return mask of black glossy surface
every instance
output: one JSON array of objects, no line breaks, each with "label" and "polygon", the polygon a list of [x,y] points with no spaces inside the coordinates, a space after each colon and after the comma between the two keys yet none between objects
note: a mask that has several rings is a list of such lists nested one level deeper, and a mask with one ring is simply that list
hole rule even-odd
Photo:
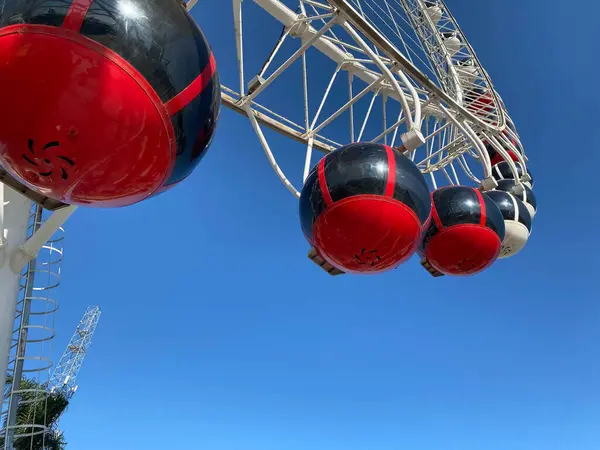
[{"label": "black glossy surface", "polygon": [[187,177],[194,169],[204,156],[215,134],[220,108],[220,86],[217,73],[202,93],[181,111],[173,116],[171,120],[175,131],[177,146],[177,157],[174,169],[165,185],[176,183]]},{"label": "black glossy surface", "polygon": [[[441,223],[446,228],[456,225],[463,224],[480,224],[481,220],[481,206],[479,197],[474,189],[466,186],[448,186],[435,191],[433,195],[433,202]],[[505,231],[504,220],[500,211],[492,199],[483,194],[482,195],[486,208],[486,226],[492,230],[503,240]],[[432,219],[429,229],[424,233],[422,245],[425,246],[429,239],[439,232],[438,228]]]},{"label": "black glossy surface", "polygon": [[304,184],[299,201],[299,212],[301,227],[304,234],[308,240],[312,240],[314,220],[322,213],[325,208],[325,204],[321,190],[318,181],[318,177],[317,170],[318,166],[317,164],[310,172]]},{"label": "black glossy surface", "polygon": [[363,194],[383,195],[385,191],[388,175],[387,153],[385,147],[375,145],[358,143],[345,146],[327,155],[325,161],[325,177],[332,200],[335,202],[347,197]]},{"label": "black glossy surface", "polygon": [[431,200],[429,188],[422,174],[409,158],[394,150],[396,165],[396,185],[394,191],[394,198],[402,202],[411,208],[416,213],[420,220],[422,225],[426,222],[431,212]]},{"label": "black glossy surface", "polygon": [[[496,180],[509,179],[514,179],[514,176],[511,170],[509,165],[507,161],[502,161],[492,167],[492,175]],[[515,162],[516,167],[519,178],[523,176],[524,173],[522,165],[518,162]],[[530,170],[527,171],[532,180],[530,182],[533,186],[534,179],[532,174]]]},{"label": "black glossy surface", "polygon": [[492,199],[484,193],[482,195],[486,208],[486,226],[494,231],[499,236],[501,241],[503,241],[505,236],[505,227],[503,217],[501,211]]},{"label": "black glossy surface", "polygon": [[479,199],[473,188],[460,186],[454,187],[447,187],[436,190],[433,194],[433,202],[442,225],[447,228],[454,225],[463,224],[479,224],[481,220],[481,209]]},{"label": "black glossy surface", "polygon": [[51,0],[31,0],[27,1],[19,0],[0,0],[0,27],[19,24],[37,24],[53,26],[61,26],[68,11],[71,5],[71,1]]},{"label": "black glossy surface", "polygon": [[485,144],[485,147],[490,158],[491,161],[497,154],[497,152],[494,147],[493,147],[489,144]]},{"label": "black glossy surface", "polygon": [[[355,143],[340,148],[326,156],[324,170],[327,187],[334,203],[350,196],[370,194],[375,195],[385,195],[389,170],[387,151],[383,145],[368,143]],[[410,160],[398,152],[393,151],[396,165],[396,180],[394,188],[393,197],[411,208],[419,218],[423,225],[426,221],[431,211],[431,204],[428,187],[422,174]],[[318,163],[311,171],[302,189],[299,208],[301,224],[304,233],[309,239],[312,235],[312,226],[317,217],[324,211],[325,205],[318,180]]]},{"label": "black glossy surface", "polygon": [[168,101],[188,86],[202,71],[209,64],[210,48],[200,29],[182,6],[175,0],[94,0],[89,9],[81,29],[81,34],[94,40],[122,56],[130,63],[147,79],[164,102]]},{"label": "black glossy surface", "polygon": [[[388,179],[389,168],[387,152],[385,146],[371,143],[355,143],[343,147],[327,155],[325,163],[325,175],[329,191],[334,202],[353,195],[367,194],[384,195]],[[396,177],[393,197],[410,207],[417,215],[423,225],[429,214],[431,205],[428,188],[423,176],[416,166],[408,158],[396,151],[393,151],[396,167]]]},{"label": "black glossy surface", "polygon": [[535,196],[532,190],[528,186],[522,185],[524,189],[522,193],[518,194],[517,191],[517,185],[515,181],[511,179],[497,181],[498,185],[496,189],[498,190],[507,192],[513,195],[520,200],[532,206],[534,210],[537,210],[537,201]]},{"label": "black glossy surface", "polygon": [[488,191],[485,195],[492,199],[499,209],[505,221],[517,221],[525,226],[531,232],[532,220],[528,211],[523,202],[505,191]]}]

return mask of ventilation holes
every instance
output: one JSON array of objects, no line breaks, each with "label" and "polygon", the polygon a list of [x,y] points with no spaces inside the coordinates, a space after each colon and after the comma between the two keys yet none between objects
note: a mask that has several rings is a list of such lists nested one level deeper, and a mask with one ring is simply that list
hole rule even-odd
[{"label": "ventilation holes", "polygon": [[[30,164],[36,167],[40,166],[39,160],[35,150],[35,140],[30,138],[27,143],[28,153],[23,153],[22,158]],[[45,165],[50,166],[50,170],[44,171],[38,171],[38,175],[42,177],[50,177],[54,172],[55,167],[52,167],[52,160],[48,157],[46,157],[42,160]],[[46,152],[51,149],[60,148],[60,143],[57,141],[51,141],[42,146],[42,152]],[[54,156],[61,162],[65,162],[68,166],[73,167],[75,166],[75,162],[68,157],[61,155]],[[59,165],[61,178],[66,181],[69,177],[67,167]]]},{"label": "ventilation holes", "polygon": [[354,257],[360,265],[369,265],[372,267],[382,259],[377,253],[378,252],[376,249],[367,251],[364,247],[359,254],[355,254]]}]

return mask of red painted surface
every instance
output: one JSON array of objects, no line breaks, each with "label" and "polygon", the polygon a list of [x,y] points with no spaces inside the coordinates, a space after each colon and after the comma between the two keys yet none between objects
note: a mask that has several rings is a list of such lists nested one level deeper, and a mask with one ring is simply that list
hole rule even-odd
[{"label": "red painted surface", "polygon": [[[494,152],[494,154],[490,160],[492,166],[504,161],[504,159],[498,152]],[[514,152],[510,150],[507,150],[508,153],[512,161],[519,162],[518,158]]]},{"label": "red painted surface", "polygon": [[484,93],[486,94],[481,95],[468,104],[468,109],[474,112],[479,113],[481,112],[490,113],[494,110],[494,102],[492,96],[488,93]]},{"label": "red painted surface", "polygon": [[166,110],[150,85],[133,67],[117,54],[82,36],[65,29],[38,25],[17,25],[0,29],[0,97],[5,108],[1,117],[3,126],[0,130],[0,158],[2,165],[33,189],[66,203],[108,207],[129,205],[149,197],[160,188],[172,170],[176,152],[173,128]]},{"label": "red painted surface", "polygon": [[385,146],[387,156],[388,168],[386,187],[384,195],[387,197],[393,197],[396,183],[396,162],[394,154],[392,148],[386,145]]},{"label": "red painted surface", "polygon": [[321,190],[325,204],[328,207],[332,205],[333,201],[327,185],[325,174],[325,163],[326,157],[322,157],[318,164],[317,171],[319,186]]},{"label": "red painted surface", "polygon": [[216,62],[213,54],[211,53],[208,64],[203,70],[198,77],[197,77],[182,91],[166,103],[165,102],[165,107],[169,115],[171,116],[179,112],[195,99],[199,95],[201,94],[211,80],[216,71]]},{"label": "red painted surface", "polygon": [[93,0],[73,0],[71,5],[65,17],[62,27],[74,31],[79,32],[82,26],[88,11],[92,4]]},{"label": "red painted surface", "polygon": [[486,225],[487,216],[487,212],[486,205],[481,192],[478,189],[474,188],[473,189],[478,199],[480,207],[480,223],[481,227]]},{"label": "red painted surface", "polygon": [[407,206],[392,198],[376,195],[355,195],[336,202],[326,208],[313,224],[313,243],[319,254],[333,266],[350,273],[376,273],[392,269],[408,259],[416,250],[420,240],[421,232],[420,221],[414,212]]},{"label": "red painted surface", "polygon": [[434,191],[430,193],[430,195],[432,207],[430,216],[438,230],[440,231],[444,229],[445,228],[439,216],[439,214],[436,208],[434,198],[434,192],[436,191]]},{"label": "red painted surface", "polygon": [[425,250],[425,255],[432,266],[441,273],[448,275],[471,275],[479,272],[490,266],[498,257],[501,247],[501,240],[494,231],[484,226],[473,224],[460,224],[443,229],[430,239]]}]

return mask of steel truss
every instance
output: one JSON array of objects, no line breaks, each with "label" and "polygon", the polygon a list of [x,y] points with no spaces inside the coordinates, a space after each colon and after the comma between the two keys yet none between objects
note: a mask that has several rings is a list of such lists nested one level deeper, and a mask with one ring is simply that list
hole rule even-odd
[{"label": "steel truss", "polygon": [[[327,153],[349,142],[362,141],[383,142],[404,151],[430,179],[432,185],[474,183],[486,191],[498,185],[491,175],[490,159],[485,145],[491,146],[507,160],[515,178],[519,179],[516,165],[509,156],[508,151],[515,152],[526,174],[526,158],[516,130],[489,78],[450,12],[442,2],[425,2],[421,0],[299,0],[296,12],[280,0],[257,0],[253,2],[283,27],[283,31],[258,73],[247,74],[245,53],[262,54],[253,39],[244,32],[242,0],[232,0],[239,82],[236,90],[222,85],[222,104],[248,118],[272,166],[287,188],[297,197],[300,193],[280,168],[273,154],[272,147],[264,132],[266,127],[305,145],[306,153],[303,175],[305,179],[312,165],[312,149]],[[302,90],[304,100],[302,105],[289,101],[284,105],[270,106],[273,96],[268,97],[272,87],[298,64],[302,65],[302,77],[288,85],[290,90]],[[315,93],[311,82],[317,74],[323,78],[325,70],[329,79],[326,90]],[[309,60],[324,57],[334,63],[326,68],[321,62],[311,65]],[[339,97],[342,83],[346,101],[343,105],[331,107]],[[320,100],[315,113],[310,113],[315,98]],[[293,120],[302,110],[304,120]],[[348,130],[345,136],[339,137],[339,129]],[[368,107],[358,108],[359,103],[367,101]],[[288,45],[290,41],[298,41],[296,45]],[[374,133],[374,123],[380,128]],[[530,181],[526,175],[520,181]]]}]

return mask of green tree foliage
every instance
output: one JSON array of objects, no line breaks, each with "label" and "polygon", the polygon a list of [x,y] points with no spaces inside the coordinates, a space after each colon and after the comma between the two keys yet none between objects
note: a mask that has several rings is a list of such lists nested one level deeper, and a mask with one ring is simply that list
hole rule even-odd
[{"label": "green tree foliage", "polygon": [[[67,408],[69,401],[61,392],[42,394],[46,387],[32,380],[22,379],[20,389],[26,391],[21,393],[16,420],[17,425],[24,425],[14,430],[14,436],[37,433],[33,436],[15,437],[13,444],[15,450],[65,450],[66,442],[62,433],[57,430],[57,424],[60,417]],[[4,449],[4,440],[7,418],[5,418],[0,431],[0,449]],[[41,433],[41,425],[48,427],[45,432]],[[32,424],[40,425],[39,427],[26,426]],[[5,389],[5,397],[8,395]]]}]

